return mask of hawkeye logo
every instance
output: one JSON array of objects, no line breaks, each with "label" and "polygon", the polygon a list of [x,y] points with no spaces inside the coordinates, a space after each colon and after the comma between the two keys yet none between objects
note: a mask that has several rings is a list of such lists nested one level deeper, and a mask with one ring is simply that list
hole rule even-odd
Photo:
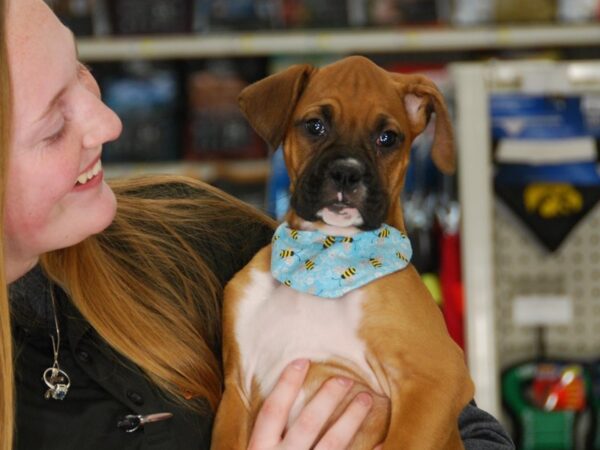
[{"label": "hawkeye logo", "polygon": [[537,214],[544,219],[551,219],[564,216],[568,216],[580,212],[583,206],[583,198],[581,193],[571,185],[564,183],[533,183],[526,187],[523,194],[525,207],[528,212]]}]

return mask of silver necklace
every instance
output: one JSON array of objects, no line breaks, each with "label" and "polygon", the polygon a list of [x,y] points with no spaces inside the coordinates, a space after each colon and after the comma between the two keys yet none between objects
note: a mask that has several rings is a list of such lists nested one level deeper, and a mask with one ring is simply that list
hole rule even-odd
[{"label": "silver necklace", "polygon": [[53,354],[53,365],[43,371],[42,379],[48,388],[44,395],[45,399],[63,400],[68,393],[71,383],[68,374],[61,369],[58,362],[60,347],[60,329],[57,315],[57,311],[55,302],[53,285],[50,290],[52,309],[53,313],[56,337],[51,333],[50,336],[52,342]]}]

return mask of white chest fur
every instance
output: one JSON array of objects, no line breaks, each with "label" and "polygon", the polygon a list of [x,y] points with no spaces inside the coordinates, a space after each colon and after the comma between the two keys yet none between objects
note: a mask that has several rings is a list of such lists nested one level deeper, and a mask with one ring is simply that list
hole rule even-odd
[{"label": "white chest fur", "polygon": [[256,270],[251,275],[251,281],[238,305],[236,329],[236,336],[240,349],[245,391],[249,393],[253,378],[258,384],[262,395],[269,393],[280,375],[285,365],[297,358],[307,358],[314,362],[340,361],[362,375],[375,391],[380,391],[377,381],[365,359],[365,344],[357,335],[363,312],[362,304],[363,298],[361,291],[353,291],[338,299],[325,299],[298,292],[274,280],[269,273]]}]

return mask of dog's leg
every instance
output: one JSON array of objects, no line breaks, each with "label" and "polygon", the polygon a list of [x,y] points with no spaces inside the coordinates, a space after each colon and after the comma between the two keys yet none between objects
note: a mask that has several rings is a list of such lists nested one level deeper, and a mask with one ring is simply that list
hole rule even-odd
[{"label": "dog's leg", "polygon": [[241,394],[235,386],[232,385],[226,386],[225,391],[220,404],[213,428],[211,450],[243,450],[247,448],[250,430],[249,418],[250,414],[247,407],[242,400]]},{"label": "dog's leg", "polygon": [[447,444],[444,448],[448,449],[449,450],[463,450],[464,446],[460,433],[458,426],[455,429],[454,427],[450,436]]},{"label": "dog's leg", "polygon": [[[449,358],[447,354],[443,355],[439,354],[432,355],[431,364],[420,361],[422,365],[412,364],[403,359],[401,365],[394,367],[394,363],[387,367],[387,377],[390,381],[391,403],[390,426],[384,444],[384,450],[463,450],[458,427],[458,417],[462,409],[473,398],[473,384],[459,356]],[[445,360],[444,364],[436,364],[436,360]],[[452,352],[452,347],[448,346],[446,353]]]},{"label": "dog's leg", "polygon": [[439,388],[421,383],[417,386],[409,381],[405,381],[403,385],[393,397],[390,425],[384,444],[383,450],[463,450],[464,448],[459,432],[457,420],[452,419],[457,416],[453,411],[449,411],[447,394],[438,395]]},{"label": "dog's leg", "polygon": [[242,301],[251,301],[254,297],[266,294],[254,293],[252,298],[247,298],[246,287],[250,285],[250,274],[253,270],[263,273],[267,273],[270,266],[270,245],[257,253],[250,263],[233,277],[224,289],[223,318],[223,363],[225,378],[225,390],[218,409],[212,435],[212,450],[245,450],[248,445],[258,406],[261,402],[256,386],[249,387],[244,385],[244,376],[242,364],[242,357],[236,335],[236,321],[238,314],[238,307]]},{"label": "dog's leg", "polygon": [[368,301],[365,306],[363,335],[369,347],[369,362],[380,380],[382,386],[386,386],[391,400],[390,426],[384,444],[384,450],[457,450],[463,448],[458,429],[458,415],[473,397],[474,391],[462,351],[449,337],[441,312],[420,280],[414,268],[408,267],[398,276],[393,277],[386,285],[373,283],[368,289]]},{"label": "dog's leg", "polygon": [[[211,450],[246,450],[250,434],[250,409],[248,400],[242,389],[243,383],[241,374],[239,346],[235,338],[233,312],[240,298],[235,289],[235,285],[231,284],[226,287],[224,294],[223,319],[223,363],[225,375],[224,383],[225,387],[218,409],[213,428]],[[240,277],[239,273],[235,276]]]}]

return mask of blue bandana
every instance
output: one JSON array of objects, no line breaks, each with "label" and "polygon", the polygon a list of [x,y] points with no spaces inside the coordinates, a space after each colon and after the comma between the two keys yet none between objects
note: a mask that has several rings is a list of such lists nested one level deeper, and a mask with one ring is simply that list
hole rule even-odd
[{"label": "blue bandana", "polygon": [[358,233],[350,237],[327,235],[319,231],[302,231],[289,228],[286,222],[277,228],[273,237],[272,247],[271,272],[277,280],[299,291],[326,298],[337,298],[378,278],[403,269],[408,265],[412,255],[412,248],[409,240],[405,234],[394,228],[384,224],[379,229]]}]

